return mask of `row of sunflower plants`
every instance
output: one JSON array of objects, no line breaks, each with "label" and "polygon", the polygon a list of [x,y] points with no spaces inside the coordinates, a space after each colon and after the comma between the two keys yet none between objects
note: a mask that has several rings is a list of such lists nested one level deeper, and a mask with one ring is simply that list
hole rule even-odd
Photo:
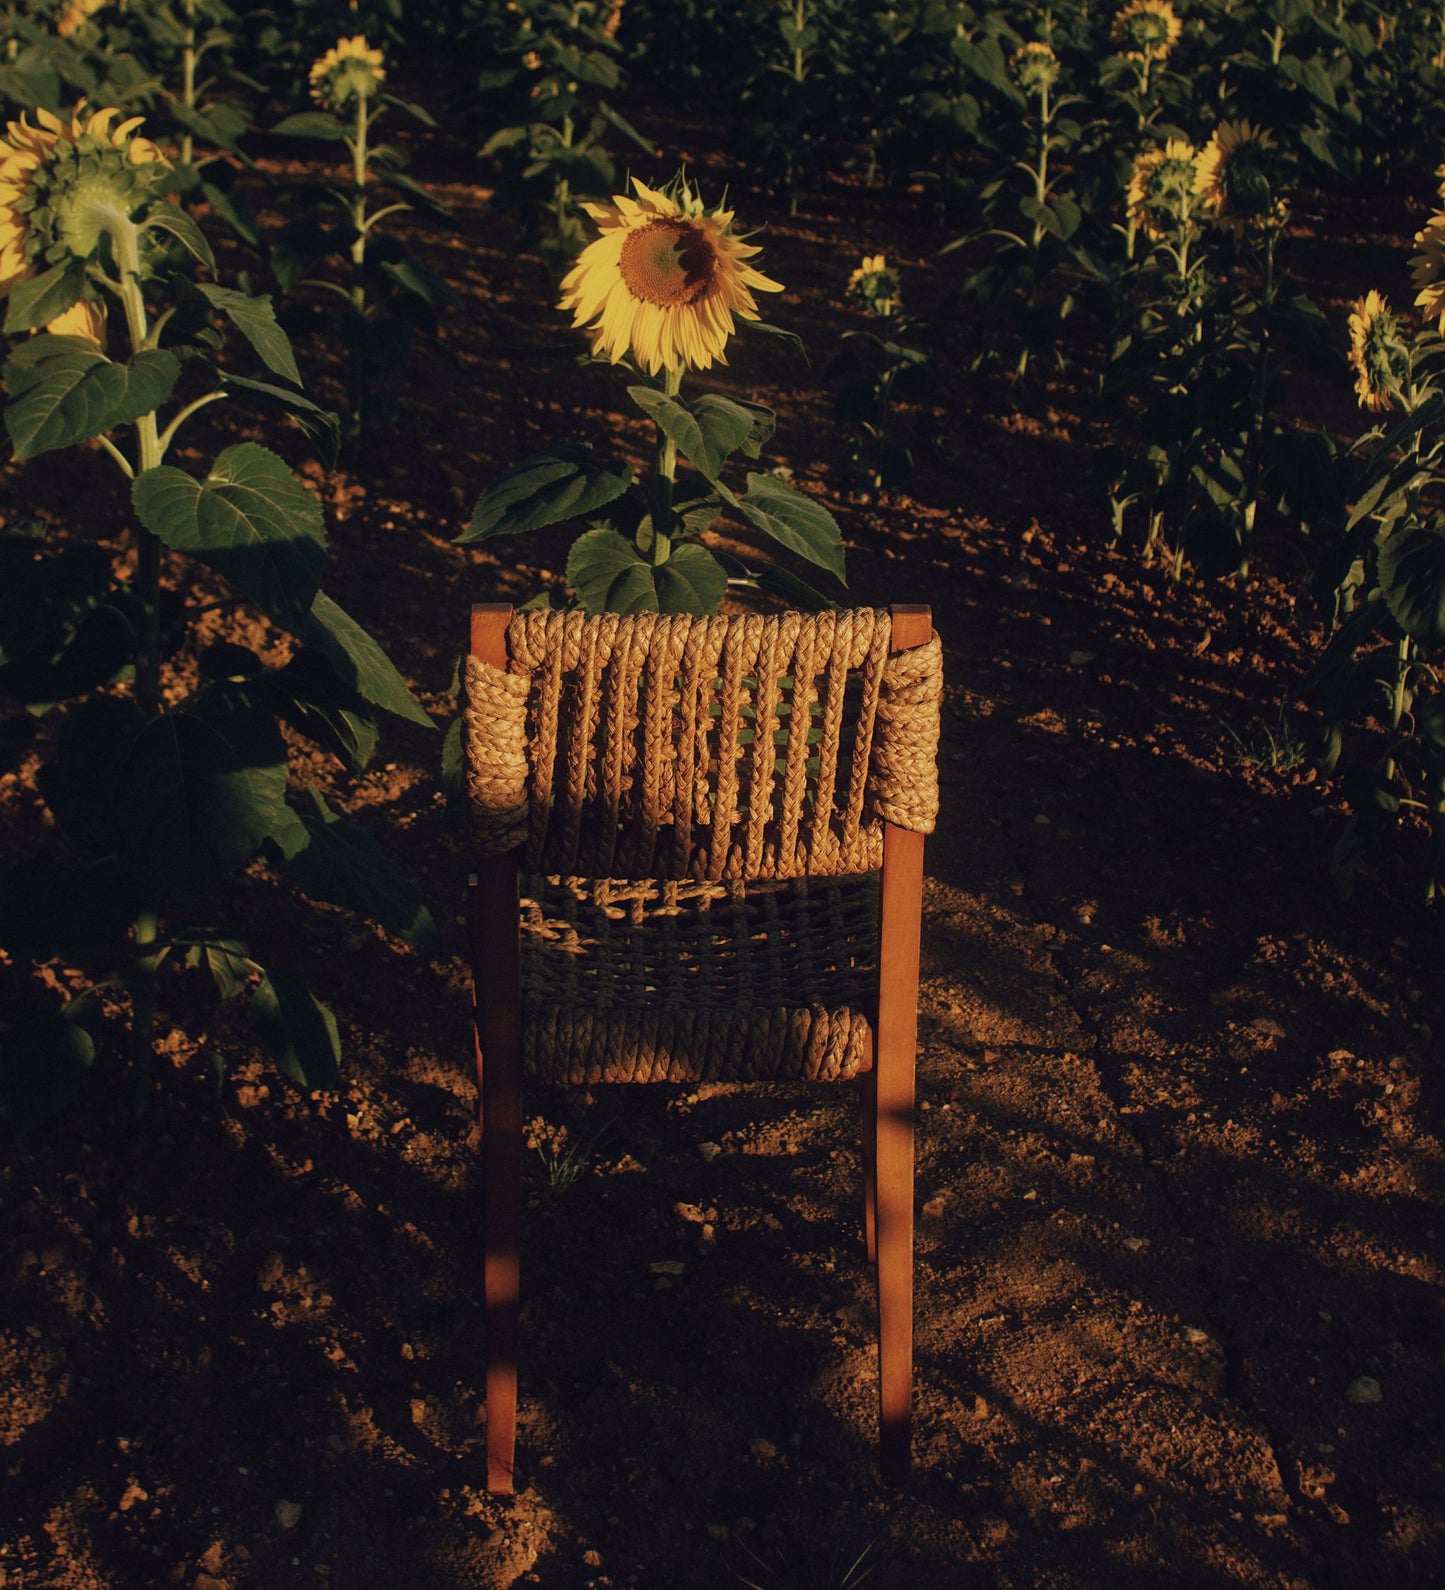
[{"label": "row of sunflower plants", "polygon": [[1392,310],[1386,297],[1373,289],[1352,306],[1349,318],[1350,356],[1359,404],[1377,420],[1352,447],[1354,503],[1344,528],[1316,575],[1316,597],[1330,634],[1304,690],[1325,718],[1323,769],[1340,775],[1351,814],[1334,848],[1333,873],[1340,892],[1350,894],[1359,871],[1397,845],[1420,898],[1433,902],[1445,887],[1445,338],[1445,213],[1436,213],[1415,237],[1419,251],[1412,260],[1421,325]]},{"label": "row of sunflower plants", "polygon": [[[259,863],[316,898],[361,911],[417,947],[433,943],[436,929],[416,892],[366,829],[331,810],[314,785],[298,800],[290,787],[287,727],[358,772],[370,760],[384,715],[430,729],[432,724],[376,641],[321,588],[327,537],[321,506],[280,454],[252,440],[233,442],[193,468],[167,461],[218,430],[220,406],[270,409],[321,424],[269,299],[220,283],[211,244],[189,213],[171,200],[171,164],[132,118],[81,109],[67,122],[41,109],[10,124],[0,147],[0,296],[5,306],[4,423],[17,459],[50,471],[59,456],[90,443],[107,455],[130,499],[117,521],[69,525],[63,538],[11,516],[0,536],[0,694],[23,709],[5,719],[6,740],[29,740],[26,774],[59,830],[56,849],[18,864],[0,883],[0,944],[14,961],[81,960],[95,980],[60,1007],[14,1012],[0,1037],[0,1112],[17,1122],[50,1112],[86,1079],[104,988],[129,999],[135,1097],[142,1106],[152,1085],[153,1032],[168,978],[199,973],[223,1000],[247,996],[258,1031],[285,1072],[313,1085],[335,1077],[341,1049],[336,1022],[293,961],[250,948],[220,917],[228,878]],[[255,633],[257,617],[268,640],[258,648],[227,636]]]},{"label": "row of sunflower plants", "polygon": [[[305,91],[315,108],[282,116],[267,131],[307,142],[325,153],[344,150],[346,172],[332,181],[322,162],[303,180],[267,176],[246,153],[246,135],[269,118],[265,109],[274,95],[295,104],[290,65],[276,71],[274,19],[256,9],[238,13],[220,0],[175,0],[174,5],[88,5],[63,36],[52,29],[50,40],[92,85],[105,65],[126,81],[109,101],[149,115],[173,153],[170,188],[188,207],[226,220],[238,238],[238,265],[252,283],[269,277],[282,322],[294,338],[315,332],[346,349],[343,407],[353,448],[367,420],[384,421],[396,416],[396,381],[418,335],[434,335],[439,312],[457,304],[450,286],[401,245],[394,220],[414,209],[440,215],[446,208],[408,172],[404,145],[378,136],[384,118],[436,127],[429,110],[390,91],[383,52],[362,34],[343,38],[305,67]],[[266,239],[245,195],[261,186],[269,202],[296,217]],[[28,80],[0,83],[13,96]],[[53,101],[39,95],[30,101],[55,109]]]}]

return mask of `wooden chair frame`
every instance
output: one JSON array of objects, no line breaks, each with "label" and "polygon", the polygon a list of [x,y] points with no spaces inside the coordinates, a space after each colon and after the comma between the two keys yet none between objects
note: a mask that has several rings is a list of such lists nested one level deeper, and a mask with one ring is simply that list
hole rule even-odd
[{"label": "wooden chair frame", "polygon": [[[879,1346],[879,1462],[884,1480],[900,1484],[908,1472],[911,1452],[914,1109],[924,833],[884,823],[877,998],[873,1032],[873,1064],[862,1075],[865,1242],[869,1260],[876,1263]],[[517,1397],[523,1140],[521,951],[519,929],[519,851],[478,857],[472,900],[475,1017],[484,1207],[484,1270],[487,1487],[496,1494],[513,1492]],[[471,609],[471,652],[482,661],[505,670],[511,606],[483,604]],[[925,606],[893,606],[890,650],[897,652],[923,645],[932,638],[931,614]]]}]

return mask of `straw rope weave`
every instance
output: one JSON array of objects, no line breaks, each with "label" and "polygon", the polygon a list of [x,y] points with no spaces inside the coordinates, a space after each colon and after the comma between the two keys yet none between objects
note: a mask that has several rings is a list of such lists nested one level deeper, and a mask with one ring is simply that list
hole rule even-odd
[{"label": "straw rope weave", "polygon": [[936,759],[942,686],[940,641],[890,655],[891,617],[885,609],[722,618],[518,612],[508,626],[509,671],[467,658],[463,715],[475,840],[486,854],[521,847],[524,1065],[531,1078],[555,1082],[844,1079],[870,1067],[877,970],[877,881],[884,821],[930,833],[939,804]]},{"label": "straw rope weave", "polygon": [[881,864],[881,821],[931,833],[938,803],[936,757],[942,684],[939,641],[889,656],[891,621],[887,610],[860,609],[810,615],[715,617],[527,612],[514,615],[508,630],[509,672],[468,657],[465,673],[468,788],[479,847],[491,854],[524,843],[523,868],[568,875],[713,879],[845,874],[874,870]]}]

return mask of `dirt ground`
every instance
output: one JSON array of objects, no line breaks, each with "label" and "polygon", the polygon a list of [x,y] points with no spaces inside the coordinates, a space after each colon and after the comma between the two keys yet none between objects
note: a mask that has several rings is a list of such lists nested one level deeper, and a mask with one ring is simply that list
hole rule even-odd
[{"label": "dirt ground", "polygon": [[[350,783],[318,758],[298,765],[384,836],[424,885],[447,944],[427,960],[339,910],[307,905],[256,868],[216,914],[262,950],[294,953],[342,1024],[346,1082],[335,1094],[305,1095],[265,1066],[229,1015],[177,980],[162,1006],[162,1083],[143,1123],[126,1116],[117,1008],[89,1095],[52,1128],[5,1142],[0,1178],[0,1584],[8,1590],[392,1590],[593,1590],[838,1590],[865,1582],[879,1590],[1425,1586],[1445,1582],[1445,1488],[1440,925],[1387,863],[1342,903],[1327,876],[1343,806],[1308,765],[1275,770],[1248,757],[1311,657],[1293,552],[1264,548],[1246,588],[1170,580],[1111,544],[1087,465],[1102,435],[1086,360],[1013,404],[997,375],[967,373],[968,324],[944,311],[926,202],[832,179],[792,217],[727,150],[727,128],[704,120],[645,124],[714,192],[725,182],[787,291],[768,314],[807,338],[810,365],[769,339],[740,338],[716,387],[781,409],[773,453],[840,517],[860,600],[931,602],[946,651],[942,819],[928,850],[919,1084],[915,1475],[898,1491],[876,1479],[871,1281],[863,1255],[855,1093],[718,1087],[534,1092],[529,1111],[586,1153],[570,1186],[529,1158],[518,1496],[481,1490],[480,1232],[460,830],[438,787],[438,736],[389,730],[375,771]],[[451,546],[481,485],[527,453],[566,439],[647,447],[643,422],[619,418],[617,375],[584,369],[544,265],[487,213],[475,166],[456,145],[421,144],[418,168],[456,207],[448,221],[415,223],[414,245],[467,299],[412,369],[404,419],[351,473],[322,480],[335,550],[326,588],[378,634],[439,721],[470,601],[532,595],[540,562],[555,585],[566,538],[544,534],[494,555]],[[827,359],[854,316],[841,292],[860,255],[896,258],[937,357],[932,385],[907,413],[920,464],[906,496],[872,501],[832,424]],[[1299,265],[1343,335],[1343,304],[1372,284],[1403,294],[1409,194],[1301,208]],[[119,532],[124,509],[99,452],[42,481],[6,466],[6,493],[87,534]],[[9,855],[52,842],[24,762],[0,776]],[[1313,373],[1298,397],[1353,423],[1344,366]],[[71,986],[89,969],[54,965],[44,976]],[[32,975],[0,961],[0,992]]]}]

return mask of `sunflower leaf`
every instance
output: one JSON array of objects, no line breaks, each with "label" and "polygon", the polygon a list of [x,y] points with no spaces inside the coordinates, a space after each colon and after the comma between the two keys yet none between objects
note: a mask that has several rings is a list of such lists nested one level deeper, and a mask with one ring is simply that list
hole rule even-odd
[{"label": "sunflower leaf", "polygon": [[566,578],[585,610],[594,613],[609,611],[632,612],[657,610],[656,592],[648,575],[649,568],[632,543],[616,531],[608,528],[596,528],[583,533],[572,545],[566,567]]},{"label": "sunflower leaf", "polygon": [[626,389],[637,406],[652,419],[694,467],[710,482],[716,484],[722,465],[732,453],[749,441],[754,429],[754,415],[741,405],[719,395],[705,394],[690,404],[642,384]]},{"label": "sunflower leaf", "polygon": [[125,363],[111,362],[89,338],[44,334],[18,346],[5,364],[4,379],[10,398],[4,418],[17,458],[24,459],[83,440],[152,411],[170,394],[181,369],[173,355],[160,350],[144,350]]},{"label": "sunflower leaf", "polygon": [[598,464],[587,447],[567,444],[528,459],[499,477],[478,499],[467,528],[455,543],[466,544],[501,535],[523,533],[546,525],[580,517],[618,498],[633,481],[631,468],[626,464]]},{"label": "sunflower leaf", "polygon": [[268,369],[299,388],[302,384],[289,339],[277,321],[270,295],[251,296],[232,289],[202,283],[197,285],[200,292],[214,308],[222,312],[243,335]]},{"label": "sunflower leaf", "polygon": [[841,534],[836,521],[826,508],[772,476],[748,473],[746,493],[740,497],[720,486],[725,501],[757,528],[797,555],[831,573],[846,585]]},{"label": "sunflower leaf", "polygon": [[8,335],[44,326],[73,306],[81,296],[85,279],[85,270],[82,261],[71,259],[14,286],[9,295],[3,329]]},{"label": "sunflower leaf", "polygon": [[1445,642],[1445,533],[1424,526],[1414,525],[1400,528],[1387,538],[1379,556],[1379,575],[1381,591],[1392,615],[1409,636],[1431,649]]},{"label": "sunflower leaf", "polygon": [[325,551],[325,529],[321,506],[280,457],[255,443],[242,443],[223,449],[202,482],[173,466],[158,466],[135,478],[131,494],[142,524],[170,548],[193,554],[216,569],[243,594],[279,621],[294,624],[305,621],[317,592]]},{"label": "sunflower leaf", "polygon": [[421,727],[433,729],[436,725],[411,693],[399,672],[379,645],[347,612],[323,592],[317,592],[305,624],[298,631],[299,637],[322,653],[341,681],[351,686],[364,700]]},{"label": "sunflower leaf", "polygon": [[275,135],[293,137],[309,137],[332,141],[343,141],[347,135],[347,130],[331,114],[320,111],[307,111],[287,116],[270,130]]},{"label": "sunflower leaf", "polygon": [[299,973],[289,968],[277,968],[266,972],[252,997],[252,1016],[255,1027],[282,1071],[305,1087],[322,1088],[333,1086],[340,1076],[341,1046],[336,1018],[328,1007],[315,998]]},{"label": "sunflower leaf", "polygon": [[162,203],[153,208],[143,225],[145,229],[162,231],[174,237],[200,263],[214,272],[216,264],[210,245],[203,232],[188,212],[173,204]]}]

